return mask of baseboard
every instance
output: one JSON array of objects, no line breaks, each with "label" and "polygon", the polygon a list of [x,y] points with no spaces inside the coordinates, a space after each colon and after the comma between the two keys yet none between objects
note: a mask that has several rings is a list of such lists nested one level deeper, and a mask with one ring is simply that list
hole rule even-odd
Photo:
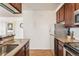
[{"label": "baseboard", "polygon": [[49,48],[29,48],[32,50],[52,50]]},{"label": "baseboard", "polygon": [[32,50],[52,50],[50,49],[29,49]]}]

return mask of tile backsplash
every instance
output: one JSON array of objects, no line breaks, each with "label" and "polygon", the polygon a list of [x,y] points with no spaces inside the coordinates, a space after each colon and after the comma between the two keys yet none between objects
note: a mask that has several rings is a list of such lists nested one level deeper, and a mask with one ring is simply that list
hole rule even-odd
[{"label": "tile backsplash", "polygon": [[6,23],[4,22],[0,22],[0,36],[6,35]]},{"label": "tile backsplash", "polygon": [[66,38],[67,37],[67,33],[68,29],[64,27],[64,24],[55,24],[55,36],[58,37],[63,38],[61,37]]},{"label": "tile backsplash", "polygon": [[74,38],[78,40],[79,40],[79,28],[70,28],[70,32],[72,32],[73,30],[74,34]]}]

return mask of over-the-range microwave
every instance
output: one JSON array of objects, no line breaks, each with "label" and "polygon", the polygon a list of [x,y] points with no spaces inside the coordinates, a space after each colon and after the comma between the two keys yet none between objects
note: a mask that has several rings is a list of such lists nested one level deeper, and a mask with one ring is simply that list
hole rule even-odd
[{"label": "over-the-range microwave", "polygon": [[79,25],[79,10],[76,10],[74,13],[74,25]]}]

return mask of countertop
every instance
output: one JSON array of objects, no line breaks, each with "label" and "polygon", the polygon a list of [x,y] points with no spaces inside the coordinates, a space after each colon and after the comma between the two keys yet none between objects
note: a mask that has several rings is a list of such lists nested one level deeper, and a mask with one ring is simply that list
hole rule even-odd
[{"label": "countertop", "polygon": [[2,39],[14,36],[16,35],[2,35],[4,36],[0,36],[0,39]]},{"label": "countertop", "polygon": [[[70,52],[74,53],[74,55],[79,55],[79,41],[78,39],[73,39],[67,38],[61,37],[63,38],[55,38],[61,42],[63,43],[61,44],[64,48]],[[70,47],[69,43],[73,43],[72,47],[71,45]],[[77,42],[78,44],[76,44]],[[78,51],[77,49],[78,47]],[[67,49],[67,47],[68,47],[68,48]]]},{"label": "countertop", "polygon": [[[6,42],[7,43],[3,43],[3,45],[10,44],[18,44],[18,46],[12,50],[12,51],[5,55],[6,56],[12,56],[16,54],[29,40],[30,39],[14,39],[14,40]],[[3,55],[3,54],[2,53],[2,55]]]},{"label": "countertop", "polygon": [[79,42],[79,40],[77,39],[70,39],[62,37],[63,38],[57,38],[57,37],[55,38],[63,43],[74,42]]}]

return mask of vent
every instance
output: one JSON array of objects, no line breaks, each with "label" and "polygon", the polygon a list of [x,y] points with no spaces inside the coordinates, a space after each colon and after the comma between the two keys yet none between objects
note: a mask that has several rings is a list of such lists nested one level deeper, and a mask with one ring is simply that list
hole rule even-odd
[{"label": "vent", "polygon": [[4,8],[10,12],[14,14],[18,14],[20,12],[17,10],[12,6],[8,3],[3,4],[5,3],[0,3],[0,6]]}]

